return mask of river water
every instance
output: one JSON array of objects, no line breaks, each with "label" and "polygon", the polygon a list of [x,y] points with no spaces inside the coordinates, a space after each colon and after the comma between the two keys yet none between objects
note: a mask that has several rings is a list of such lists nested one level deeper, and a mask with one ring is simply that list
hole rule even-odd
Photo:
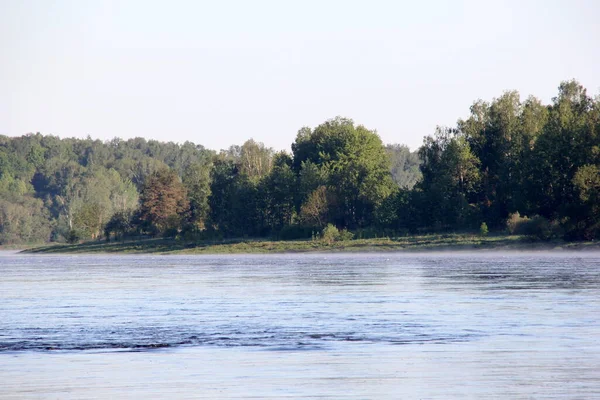
[{"label": "river water", "polygon": [[441,254],[351,254],[187,256],[39,256],[4,253],[0,257],[0,399],[105,399],[109,398],[292,399],[492,399],[600,399],[600,253],[478,253]]}]

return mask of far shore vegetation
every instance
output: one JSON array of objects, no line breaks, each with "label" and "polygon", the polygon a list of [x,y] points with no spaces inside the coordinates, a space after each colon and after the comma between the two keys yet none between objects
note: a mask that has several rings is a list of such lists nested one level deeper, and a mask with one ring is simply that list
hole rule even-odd
[{"label": "far shore vegetation", "polygon": [[478,100],[470,106],[470,115],[449,127],[438,127],[415,152],[400,144],[383,144],[377,132],[340,116],[313,127],[302,127],[288,152],[279,152],[251,139],[218,152],[193,143],[166,143],[140,138],[125,140],[62,139],[37,133],[16,137],[0,136],[0,245],[3,249],[24,247],[28,243],[43,243],[35,252],[119,252],[242,253],[251,252],[417,250],[458,249],[594,248],[600,236],[600,96],[593,97],[576,81],[561,82],[557,95],[548,105],[531,96],[523,99],[513,90],[489,101]]},{"label": "far shore vegetation", "polygon": [[518,235],[503,235],[483,236],[464,232],[463,234],[433,234],[391,238],[349,239],[324,240],[320,238],[303,240],[237,239],[228,239],[213,241],[193,242],[169,238],[159,238],[105,242],[101,241],[92,241],[75,244],[53,244],[28,248],[22,252],[32,254],[46,254],[61,253],[84,254],[107,253],[142,254],[146,253],[159,254],[249,254],[282,253],[335,252],[405,252],[476,251],[480,250],[495,251],[545,251],[600,250],[600,243],[591,241],[567,242],[561,239],[543,240],[534,237]]}]

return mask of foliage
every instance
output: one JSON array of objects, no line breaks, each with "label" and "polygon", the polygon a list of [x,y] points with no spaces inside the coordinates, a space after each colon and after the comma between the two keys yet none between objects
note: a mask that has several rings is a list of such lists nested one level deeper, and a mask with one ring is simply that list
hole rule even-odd
[{"label": "foliage", "polygon": [[521,216],[518,211],[517,212],[510,214],[506,222],[506,226],[507,230],[510,234],[525,234],[526,230],[527,230],[526,226],[530,221],[527,216]]},{"label": "foliage", "polygon": [[537,215],[538,216],[534,216],[526,226],[526,230],[525,234],[535,237],[541,240],[550,240],[553,236],[553,231],[551,223],[545,217]]},{"label": "foliage", "polygon": [[434,137],[425,138],[424,143],[419,152],[422,162],[421,169],[423,174],[423,178],[416,188],[419,192],[422,224],[434,230],[463,229],[472,227],[478,219],[472,205],[477,202],[480,183],[479,161],[472,151],[466,138],[457,130],[451,129],[438,128]]},{"label": "foliage", "polygon": [[417,183],[421,179],[422,175],[419,167],[421,163],[418,155],[418,151],[412,152],[410,150],[407,146],[398,144],[390,144],[385,146],[386,151],[390,160],[390,170],[392,178],[399,187],[405,189],[412,189]]},{"label": "foliage", "polygon": [[355,236],[349,231],[344,229],[340,230],[332,224],[328,224],[322,231],[320,236],[320,240],[328,244],[332,244],[333,242],[340,241],[346,241],[351,240]]},{"label": "foliage", "polygon": [[264,144],[250,139],[241,146],[239,158],[239,167],[240,173],[246,175],[250,180],[257,181],[268,174],[272,167],[273,155],[273,151],[271,148],[267,148]]},{"label": "foliage", "polygon": [[343,229],[339,232],[338,239],[341,241],[348,241],[353,239],[354,238],[354,234],[348,230],[344,229]]},{"label": "foliage", "polygon": [[261,212],[258,182],[251,181],[246,174],[242,174],[235,162],[229,159],[219,158],[215,160],[211,176],[210,195],[208,199],[210,209],[209,220],[209,228],[218,231],[222,235],[229,237],[246,235],[255,236],[259,235],[264,230],[264,224]]},{"label": "foliage", "polygon": [[190,164],[185,170],[182,178],[182,182],[185,187],[188,194],[190,205],[190,222],[195,225],[200,229],[204,229],[210,212],[209,204],[210,190],[210,181],[211,183],[210,173],[212,169],[212,163],[203,164],[196,162]]},{"label": "foliage", "polygon": [[536,238],[542,240],[548,240],[556,236],[560,233],[560,227],[556,223],[554,224],[542,216],[536,215],[531,218],[526,216],[522,216],[517,212],[510,215],[507,221],[507,229],[510,234],[524,235]]},{"label": "foliage", "polygon": [[325,186],[321,185],[312,192],[302,206],[300,213],[300,219],[306,224],[319,227],[323,227],[325,223],[328,219],[327,216],[329,208],[329,203],[327,189]]},{"label": "foliage", "polygon": [[104,228],[104,234],[107,240],[109,240],[113,237],[117,239],[122,239],[129,235],[133,233],[135,229],[134,214],[130,211],[121,211],[115,213],[107,223]]},{"label": "foliage", "polygon": [[340,234],[339,230],[335,226],[331,224],[327,224],[327,226],[322,230],[320,238],[323,242],[330,244],[337,240],[338,240]]},{"label": "foliage", "polygon": [[[319,235],[322,230],[334,238],[344,237],[344,229],[352,229],[361,237],[419,234],[430,232],[477,231],[483,220],[492,231],[504,229],[539,239],[593,240],[600,237],[600,97],[592,98],[577,81],[561,82],[557,96],[547,105],[532,96],[522,100],[520,94],[511,90],[490,101],[478,100],[472,104],[468,117],[449,127],[438,127],[416,152],[397,144],[384,146],[376,132],[339,116],[313,128],[301,127],[292,146],[292,153],[277,152],[252,139],[217,153],[189,141],[181,144],[136,138],[125,140],[61,139],[52,135],[30,134],[18,137],[0,136],[0,244],[48,241],[122,238],[146,233],[198,240],[257,237],[302,238]],[[337,235],[328,225],[342,229]]]},{"label": "foliage", "polygon": [[484,222],[482,222],[480,226],[479,231],[480,236],[487,236],[489,232],[489,230],[487,224]]},{"label": "foliage", "polygon": [[258,189],[261,200],[262,216],[263,222],[266,228],[271,231],[280,231],[283,227],[292,225],[296,217],[295,201],[297,178],[295,174],[291,168],[288,155],[284,153],[278,153],[274,159],[274,165],[269,174],[262,179]]},{"label": "foliage", "polygon": [[343,226],[352,228],[373,223],[373,212],[385,198],[391,194],[393,188],[388,157],[378,135],[361,125],[355,126],[352,120],[338,117],[318,126],[313,130],[304,127],[299,133],[292,147],[293,155],[293,167],[301,174],[300,168],[313,164],[323,171],[321,175],[327,177],[327,189],[331,194],[332,200],[329,207],[329,217],[331,221]]},{"label": "foliage", "polygon": [[173,171],[165,169],[157,172],[150,176],[147,181],[141,194],[140,215],[140,219],[145,223],[149,232],[156,234],[163,234],[169,231],[177,230],[185,219],[189,206],[186,190],[176,173]]},{"label": "foliage", "polygon": [[46,242],[50,240],[52,228],[52,223],[49,219],[49,214],[42,201],[26,195],[25,197],[8,199],[0,197],[0,245],[26,243],[35,243]]},{"label": "foliage", "polygon": [[578,169],[573,178],[573,183],[575,190],[579,193],[578,206],[579,223],[575,227],[571,229],[570,235],[575,237],[589,240],[600,237],[600,166],[587,164]]},{"label": "foliage", "polygon": [[286,226],[279,231],[276,237],[280,240],[289,240],[306,239],[310,239],[314,235],[315,231],[319,232],[315,227],[302,225],[290,225]]},{"label": "foliage", "polygon": [[88,202],[82,204],[74,214],[73,221],[73,225],[77,227],[78,234],[82,238],[90,238],[95,239],[103,226],[103,222],[101,216],[103,213],[99,204],[95,202],[86,203]]}]

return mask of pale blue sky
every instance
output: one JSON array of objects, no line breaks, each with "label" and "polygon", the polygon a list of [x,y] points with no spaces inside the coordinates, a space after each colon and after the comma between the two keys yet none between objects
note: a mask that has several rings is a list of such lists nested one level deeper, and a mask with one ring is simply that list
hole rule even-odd
[{"label": "pale blue sky", "polygon": [[385,143],[404,143],[416,149],[437,125],[451,125],[469,113],[469,106],[478,98],[490,100],[508,89],[519,90],[523,99],[532,93],[548,103],[562,80],[577,78],[593,95],[600,93],[600,1],[312,1],[168,1],[0,0],[0,134],[15,136],[30,132],[101,139],[137,137],[179,142],[189,140],[216,150],[253,138],[277,149],[289,149],[300,126],[314,126],[340,114],[377,131]]}]

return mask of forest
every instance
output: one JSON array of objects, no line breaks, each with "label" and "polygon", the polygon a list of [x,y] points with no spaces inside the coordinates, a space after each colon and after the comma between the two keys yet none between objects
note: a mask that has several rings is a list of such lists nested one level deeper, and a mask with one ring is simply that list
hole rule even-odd
[{"label": "forest", "polygon": [[409,235],[414,233],[477,231],[531,235],[540,239],[591,240],[600,238],[600,97],[592,98],[577,81],[561,82],[557,94],[547,106],[533,96],[522,100],[518,92],[508,91],[490,102],[479,100],[471,105],[468,119],[459,119],[454,127],[439,127],[414,153],[401,144],[384,145],[375,130],[354,123],[351,119],[336,117],[313,128],[301,127],[289,153],[276,151],[252,139],[218,152],[193,143],[165,143],[141,138],[101,140],[64,138],[37,133],[16,137],[0,136],[0,245],[54,242],[75,243],[84,240],[119,240],[161,236],[195,240],[247,237],[267,237],[279,240],[313,238],[333,229],[341,238]]}]

